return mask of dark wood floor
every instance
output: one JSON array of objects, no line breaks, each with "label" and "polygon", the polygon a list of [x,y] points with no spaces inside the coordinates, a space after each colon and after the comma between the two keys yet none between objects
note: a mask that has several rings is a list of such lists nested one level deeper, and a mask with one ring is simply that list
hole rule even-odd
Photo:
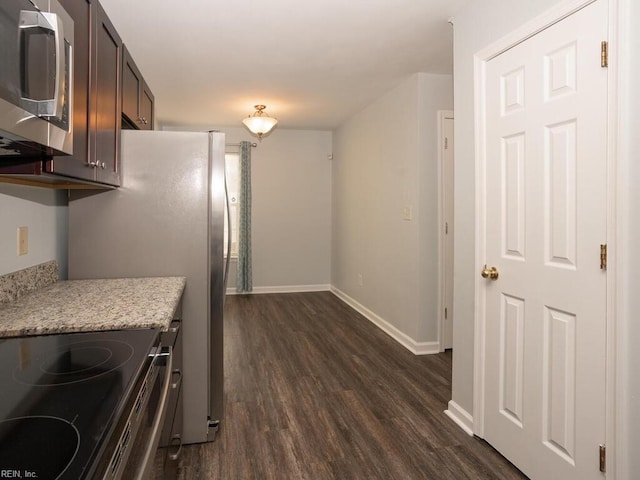
[{"label": "dark wood floor", "polygon": [[444,414],[451,392],[451,353],[416,357],[329,292],[240,296],[228,296],[225,314],[225,416],[216,442],[185,447],[180,465],[180,478],[185,480],[202,479],[308,479],[312,480],[335,479],[522,479],[526,478],[486,443],[467,435]]}]

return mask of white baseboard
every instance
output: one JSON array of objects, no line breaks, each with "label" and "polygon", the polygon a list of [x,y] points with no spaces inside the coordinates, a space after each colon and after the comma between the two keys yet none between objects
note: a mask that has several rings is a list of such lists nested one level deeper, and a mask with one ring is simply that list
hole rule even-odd
[{"label": "white baseboard", "polygon": [[[301,285],[279,286],[254,287],[253,290],[250,294],[261,294],[284,293],[314,292],[327,291],[331,291],[331,286],[327,284],[318,284],[316,285]],[[233,286],[232,288],[227,288],[226,295],[234,295],[238,294]]]},{"label": "white baseboard", "polygon": [[433,354],[440,353],[440,346],[439,342],[417,342],[388,322],[337,288],[331,286],[331,292],[385,332],[399,343],[416,355]]},{"label": "white baseboard", "polygon": [[448,409],[444,411],[445,415],[452,419],[461,429],[465,431],[468,435],[473,436],[473,417],[467,411],[462,408],[455,402],[452,399],[448,404]]}]

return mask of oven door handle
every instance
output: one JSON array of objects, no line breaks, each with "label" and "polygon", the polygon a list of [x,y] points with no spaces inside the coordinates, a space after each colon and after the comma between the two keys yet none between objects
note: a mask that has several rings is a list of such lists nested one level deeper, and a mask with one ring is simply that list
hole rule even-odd
[{"label": "oven door handle", "polygon": [[166,362],[162,391],[159,402],[159,407],[155,414],[153,422],[152,432],[144,458],[141,469],[138,470],[139,474],[136,476],[136,480],[146,479],[154,465],[155,455],[159,442],[166,412],[168,402],[168,398],[171,385],[171,379],[173,371],[172,366],[172,346],[163,347],[161,352],[156,358],[156,362],[163,358]]}]

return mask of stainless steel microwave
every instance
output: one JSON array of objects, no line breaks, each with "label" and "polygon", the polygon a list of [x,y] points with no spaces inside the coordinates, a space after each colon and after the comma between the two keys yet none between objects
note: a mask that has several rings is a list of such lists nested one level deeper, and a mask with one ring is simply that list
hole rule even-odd
[{"label": "stainless steel microwave", "polygon": [[0,8],[0,164],[3,158],[32,157],[67,154],[73,154],[73,67],[74,27],[73,20],[56,0],[1,0]]}]

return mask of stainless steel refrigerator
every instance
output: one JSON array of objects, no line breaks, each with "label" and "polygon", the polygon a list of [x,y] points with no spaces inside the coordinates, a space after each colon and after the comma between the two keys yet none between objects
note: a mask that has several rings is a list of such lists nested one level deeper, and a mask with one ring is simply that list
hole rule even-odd
[{"label": "stainless steel refrigerator", "polygon": [[225,191],[224,166],[225,134],[149,131],[123,131],[121,149],[123,184],[119,189],[99,192],[71,191],[69,203],[69,279],[157,276],[185,276],[187,281],[182,303],[183,355],[183,443],[197,443],[213,440],[223,412],[223,304],[225,289],[225,266],[223,262]]}]

